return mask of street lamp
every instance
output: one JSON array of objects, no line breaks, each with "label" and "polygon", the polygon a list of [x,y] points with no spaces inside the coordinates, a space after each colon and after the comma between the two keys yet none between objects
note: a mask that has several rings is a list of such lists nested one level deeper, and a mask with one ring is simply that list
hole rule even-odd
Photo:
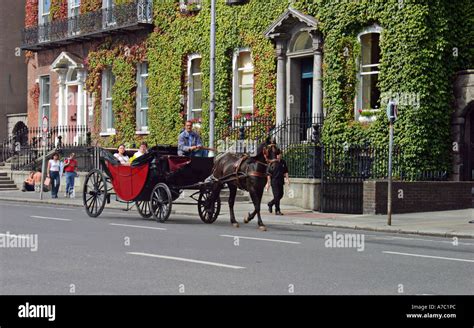
[{"label": "street lamp", "polygon": [[215,38],[216,30],[216,0],[211,0],[211,13],[210,52],[210,104],[209,127],[209,148],[214,149],[214,145],[215,113],[215,58],[216,36]]}]

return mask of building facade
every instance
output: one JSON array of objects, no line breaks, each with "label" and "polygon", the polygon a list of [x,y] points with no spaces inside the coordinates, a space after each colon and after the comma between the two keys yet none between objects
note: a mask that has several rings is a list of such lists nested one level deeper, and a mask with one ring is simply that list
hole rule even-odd
[{"label": "building facade", "polygon": [[[455,180],[471,180],[474,176],[474,150],[469,139],[472,102],[471,77],[474,60],[472,31],[468,28],[474,6],[470,1],[460,0],[455,3],[419,0],[403,1],[282,1],[217,1],[217,6],[216,85],[216,124],[218,128],[239,120],[269,119],[278,127],[294,117],[303,118],[296,142],[309,143],[312,125],[306,119],[324,120],[322,139],[324,143],[353,145],[362,144],[385,145],[388,139],[385,109],[389,100],[396,100],[399,108],[399,118],[395,126],[397,144],[404,149],[405,170],[447,170]],[[36,16],[27,18],[23,49],[31,51],[28,67],[28,125],[38,124],[45,114],[54,125],[86,125],[91,128],[95,140],[103,145],[134,144],[143,139],[159,144],[175,144],[184,120],[189,119],[197,123],[205,140],[208,135],[210,53],[209,49],[210,1],[92,0],[27,0],[27,6]],[[455,76],[460,76],[461,86],[455,91]],[[454,102],[455,97],[462,98],[464,102]]]},{"label": "building facade", "polygon": [[0,19],[0,27],[2,31],[0,38],[0,71],[2,72],[0,80],[0,140],[10,137],[12,133],[22,130],[26,123],[26,104],[27,100],[26,95],[26,73],[25,58],[20,49],[21,43],[21,30],[23,26],[23,21],[26,9],[22,6],[18,6],[18,1],[12,0],[6,0],[1,2]]}]

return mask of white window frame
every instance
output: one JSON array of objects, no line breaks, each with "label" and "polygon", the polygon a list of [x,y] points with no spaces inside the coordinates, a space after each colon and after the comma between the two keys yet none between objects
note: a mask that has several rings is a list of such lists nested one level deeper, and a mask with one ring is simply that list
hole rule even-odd
[{"label": "white window frame", "polygon": [[[146,85],[146,81],[149,75],[148,71],[149,67],[148,66],[148,62],[143,62],[138,64],[137,65],[137,83],[136,106],[136,129],[137,134],[148,134],[148,125],[142,125],[139,117],[141,117],[141,113],[145,111],[145,116],[147,119],[147,124],[148,122],[149,98],[148,94],[146,107],[142,107],[141,101],[143,89],[148,87]],[[146,65],[147,69],[146,73],[143,73],[143,69]],[[142,84],[143,77],[145,80],[145,85]],[[147,94],[149,91],[147,89]]]},{"label": "white window frame", "polygon": [[[38,25],[40,25],[40,26],[50,22],[50,17],[49,19],[50,14],[50,10],[48,12],[44,12],[44,0],[40,0],[39,2],[38,11]],[[50,8],[51,10],[51,1],[53,0],[49,0],[50,4]],[[46,16],[46,20],[45,18]]]},{"label": "white window frame", "polygon": [[[357,75],[357,92],[355,102],[355,119],[358,120],[360,115],[358,110],[360,109],[364,110],[367,108],[362,108],[363,100],[362,98],[363,90],[362,80],[363,76],[372,75],[380,75],[380,69],[375,71],[365,72],[362,71],[367,68],[371,68],[375,67],[380,68],[381,63],[380,62],[376,64],[362,65],[361,58],[362,60],[362,52],[357,61],[358,72]],[[357,36],[358,41],[362,48],[362,36],[369,34],[379,33],[379,45],[382,38],[382,28],[377,24],[375,24],[365,29],[360,33]],[[374,111],[375,115],[375,109],[369,109]]]},{"label": "white window frame", "polygon": [[[241,114],[244,109],[250,110],[251,114],[254,115],[254,99],[252,96],[252,106],[241,106],[240,91],[242,87],[239,83],[240,76],[241,72],[247,71],[248,72],[252,72],[253,76],[252,83],[252,91],[255,85],[254,76],[255,67],[254,65],[252,52],[250,48],[240,48],[234,52],[233,59],[233,88],[232,115],[234,118],[237,114]],[[246,52],[250,53],[250,57],[252,62],[252,68],[248,69],[238,68],[238,62],[240,54]],[[248,112],[245,114],[249,114]]]},{"label": "white window frame", "polygon": [[[194,113],[200,112],[202,118],[202,96],[201,99],[201,108],[194,108],[194,93],[200,89],[194,89],[194,76],[201,76],[201,89],[202,87],[202,78],[203,74],[202,69],[202,57],[198,54],[193,54],[188,57],[187,74],[188,72],[188,88],[187,111],[187,115],[188,119],[195,119]],[[201,68],[200,73],[193,73],[193,64],[197,59],[201,59]],[[202,93],[202,89],[201,90]]]},{"label": "white window frame", "polygon": [[[113,99],[113,87],[115,79],[111,68],[103,69],[102,76],[102,101],[101,108],[102,106],[101,124],[101,128],[102,132],[100,134],[101,136],[114,135],[116,131],[114,127]],[[108,92],[107,91],[108,87],[110,87],[109,97],[107,96]],[[109,122],[111,123],[109,127]],[[112,82],[109,80],[112,79]]]},{"label": "white window frame", "polygon": [[[48,121],[51,122],[51,79],[50,75],[43,75],[39,77],[40,96],[39,103],[39,118],[39,125],[40,127],[42,123],[42,119],[44,115],[44,108],[48,106]],[[48,79],[49,87],[49,93],[48,97],[49,103],[44,103],[44,82],[47,78]]]},{"label": "white window frame", "polygon": [[[68,0],[68,18],[74,17],[79,15],[80,13],[80,8],[81,0],[78,0],[76,4],[76,0]],[[75,12],[77,9],[77,13]]]},{"label": "white window frame", "polygon": [[103,28],[112,27],[116,25],[116,21],[114,15],[113,9],[115,6],[114,0],[103,0],[102,3],[103,24]]}]

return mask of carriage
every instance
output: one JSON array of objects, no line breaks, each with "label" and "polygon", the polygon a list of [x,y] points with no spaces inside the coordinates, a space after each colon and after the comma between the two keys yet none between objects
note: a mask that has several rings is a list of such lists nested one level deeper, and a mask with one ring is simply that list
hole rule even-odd
[{"label": "carriage", "polygon": [[[84,182],[83,201],[86,212],[90,217],[98,217],[104,210],[106,203],[110,203],[112,194],[116,196],[118,200],[129,203],[134,203],[140,215],[146,219],[153,218],[162,223],[168,220],[172,211],[173,204],[197,205],[200,218],[204,223],[211,224],[217,219],[220,211],[221,203],[219,195],[212,196],[213,181],[209,179],[212,172],[214,158],[206,157],[189,157],[177,156],[176,147],[164,146],[155,146],[145,155],[138,158],[129,166],[121,165],[111,153],[104,149],[98,148],[99,169],[94,169],[89,172]],[[193,202],[176,202],[186,189],[190,191]]]}]

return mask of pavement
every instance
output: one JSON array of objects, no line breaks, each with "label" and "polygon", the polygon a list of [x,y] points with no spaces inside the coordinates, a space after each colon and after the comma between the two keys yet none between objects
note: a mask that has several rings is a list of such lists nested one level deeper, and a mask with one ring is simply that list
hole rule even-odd
[{"label": "pavement", "polygon": [[[294,206],[282,205],[283,216],[278,216],[268,213],[266,205],[262,203],[262,220],[267,225],[303,225],[333,228],[339,228],[392,233],[420,235],[453,238],[474,238],[474,224],[468,222],[474,220],[474,209],[404,214],[397,214],[392,216],[392,226],[387,226],[387,217],[383,215],[356,215],[314,212]],[[24,203],[40,203],[44,204],[83,207],[82,199],[79,195],[73,199],[61,197],[57,199],[51,199],[50,193],[44,193],[42,201],[38,192],[5,191],[0,193],[0,200]],[[198,216],[197,206],[173,204],[172,215]],[[253,209],[253,204],[245,202],[237,202],[234,209],[237,220],[241,223],[247,212]],[[109,208],[127,210],[128,205],[117,201],[112,198],[111,204],[106,205],[105,212]],[[223,201],[219,221],[229,220],[229,210],[227,204]],[[187,202],[189,199],[180,199],[179,202]],[[135,211],[134,206],[131,210]]]}]

